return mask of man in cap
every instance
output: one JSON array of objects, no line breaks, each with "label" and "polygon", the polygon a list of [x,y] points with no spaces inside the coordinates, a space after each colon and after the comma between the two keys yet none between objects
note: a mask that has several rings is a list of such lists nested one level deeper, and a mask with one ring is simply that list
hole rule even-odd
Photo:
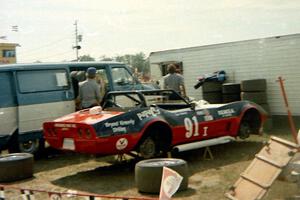
[{"label": "man in cap", "polygon": [[100,88],[101,86],[97,83],[95,79],[96,75],[96,68],[92,67],[89,67],[87,70],[87,79],[84,81],[79,83],[79,92],[78,99],[77,99],[81,106],[81,109],[91,108],[91,107],[100,105],[101,97],[100,92]]}]

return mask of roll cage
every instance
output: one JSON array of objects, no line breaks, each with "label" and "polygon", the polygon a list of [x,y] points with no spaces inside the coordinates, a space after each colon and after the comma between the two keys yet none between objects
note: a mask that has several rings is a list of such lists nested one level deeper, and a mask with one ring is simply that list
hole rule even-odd
[{"label": "roll cage", "polygon": [[[143,91],[139,90],[137,91],[115,91],[109,92],[105,95],[104,100],[102,104],[103,109],[108,110],[114,108],[119,108],[119,110],[131,110],[135,108],[142,108],[150,106],[157,106],[169,110],[173,110],[183,108],[191,107],[191,103],[184,98],[173,90],[151,90]],[[171,100],[170,97],[176,97],[176,100]]]}]

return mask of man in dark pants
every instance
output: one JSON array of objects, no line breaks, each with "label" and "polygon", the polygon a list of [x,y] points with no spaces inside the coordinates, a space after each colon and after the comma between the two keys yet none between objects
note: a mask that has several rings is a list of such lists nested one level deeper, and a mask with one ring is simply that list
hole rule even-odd
[{"label": "man in dark pants", "polygon": [[[182,96],[185,97],[186,97],[186,93],[184,84],[184,80],[183,76],[178,73],[176,73],[176,67],[174,64],[170,64],[169,66],[168,64],[168,73],[164,78],[164,89],[172,89]],[[169,97],[170,100],[174,100],[179,99],[178,97],[174,95]]]},{"label": "man in dark pants", "polygon": [[79,90],[78,101],[80,104],[80,108],[82,109],[91,108],[91,107],[100,105],[101,97],[100,92],[100,88],[101,86],[97,83],[95,79],[96,75],[96,68],[92,67],[91,67],[87,69],[87,80],[84,81],[79,83]]}]

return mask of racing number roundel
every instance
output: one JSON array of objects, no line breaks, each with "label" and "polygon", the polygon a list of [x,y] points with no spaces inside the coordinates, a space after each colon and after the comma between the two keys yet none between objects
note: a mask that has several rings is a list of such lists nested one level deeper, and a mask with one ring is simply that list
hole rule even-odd
[{"label": "racing number roundel", "polygon": [[125,138],[120,138],[116,143],[116,147],[118,150],[122,150],[126,148],[128,144],[128,140]]}]

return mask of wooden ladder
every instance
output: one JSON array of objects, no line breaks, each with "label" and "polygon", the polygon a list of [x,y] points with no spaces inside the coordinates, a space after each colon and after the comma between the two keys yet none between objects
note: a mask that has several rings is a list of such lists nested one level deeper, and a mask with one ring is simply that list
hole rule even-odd
[{"label": "wooden ladder", "polygon": [[258,200],[262,198],[266,193],[272,184],[279,175],[284,167],[287,165],[298,150],[299,146],[291,142],[282,139],[277,137],[272,136],[270,139],[258,154],[256,154],[254,159],[245,171],[241,174],[239,179],[237,181],[229,190],[225,195],[228,198],[234,200]]}]

